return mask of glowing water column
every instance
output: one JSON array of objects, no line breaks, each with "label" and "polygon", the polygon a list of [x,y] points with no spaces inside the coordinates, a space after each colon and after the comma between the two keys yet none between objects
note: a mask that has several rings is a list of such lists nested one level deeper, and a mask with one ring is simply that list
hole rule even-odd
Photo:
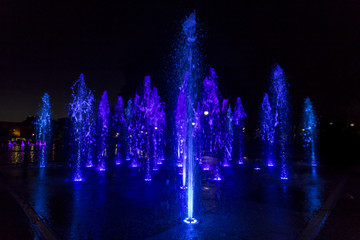
[{"label": "glowing water column", "polygon": [[[47,158],[47,154],[49,149],[51,138],[51,108],[49,98],[49,96],[46,92],[42,98],[42,101],[39,112],[38,111],[37,118],[35,124],[35,126],[36,140],[41,143],[43,143],[43,146],[41,146],[40,165],[40,167],[44,167],[46,166]],[[21,143],[22,148],[25,146],[24,142]]]},{"label": "glowing water column", "polygon": [[124,142],[125,130],[126,119],[125,118],[124,107],[123,100],[121,96],[118,96],[118,99],[116,104],[114,108],[114,113],[112,117],[112,122],[113,136],[115,139],[115,145],[116,143],[115,150],[115,164],[119,166],[122,162],[122,155],[121,155],[123,147]]},{"label": "glowing water column", "polygon": [[84,75],[82,73],[79,79],[72,87],[72,101],[69,105],[69,114],[71,118],[72,126],[73,130],[73,134],[76,151],[74,159],[74,172],[73,181],[83,181],[84,179],[82,167],[83,163],[87,157],[87,136],[90,134],[87,119],[90,119],[92,113],[94,98],[92,93],[86,86],[84,79]]},{"label": "glowing water column", "polygon": [[260,129],[261,135],[261,139],[262,141],[265,154],[265,159],[267,166],[272,167],[275,165],[274,156],[274,133],[275,135],[274,120],[273,113],[269,99],[269,97],[267,93],[265,93],[264,96],[261,107]]},{"label": "glowing water column", "polygon": [[316,165],[317,167],[316,151],[315,146],[317,139],[317,119],[310,98],[306,98],[304,103],[303,118],[303,126],[302,133],[304,145],[303,145],[308,158],[311,162],[311,166],[315,167]]},{"label": "glowing water column", "polygon": [[137,94],[135,94],[134,101],[132,105],[131,111],[131,115],[128,127],[130,156],[131,162],[130,166],[133,167],[139,167],[140,165],[139,161],[142,142],[142,136],[143,132],[142,127],[142,116],[140,108],[140,96]]},{"label": "glowing water column", "polygon": [[[210,67],[209,76],[204,78],[203,85],[203,94],[201,103],[203,110],[203,119],[202,123],[203,133],[203,147],[211,159],[215,157],[219,157],[218,146],[215,141],[216,138],[220,136],[219,128],[221,127],[220,120],[220,105],[219,94],[216,80],[217,76],[214,69]],[[216,168],[218,172],[218,164],[217,164]]]},{"label": "glowing water column", "polygon": [[223,155],[223,167],[230,167],[230,161],[232,157],[233,141],[233,115],[232,110],[230,104],[227,109],[225,121],[225,127],[223,143],[224,148]]},{"label": "glowing water column", "polygon": [[109,123],[110,109],[106,91],[104,91],[99,104],[98,113],[99,135],[98,134],[99,139],[98,144],[99,142],[98,151],[98,161],[97,170],[100,171],[105,171],[106,169],[105,162],[107,155],[108,136],[109,130]]},{"label": "glowing water column", "polygon": [[279,144],[280,152],[281,170],[281,174],[280,178],[283,180],[288,180],[288,171],[287,167],[288,163],[288,153],[290,137],[290,124],[289,117],[290,113],[288,97],[288,85],[282,69],[279,65],[275,65],[272,75],[271,99],[274,103],[272,104],[274,113],[274,118],[275,136],[276,140]]},{"label": "glowing water column", "polygon": [[126,126],[125,131],[126,131],[125,135],[126,133],[125,143],[126,141],[126,161],[130,161],[131,160],[130,155],[131,157],[131,139],[130,124],[132,112],[132,108],[133,102],[132,104],[132,99],[130,98],[127,103],[127,107],[125,108]]},{"label": "glowing water column", "polygon": [[187,83],[185,80],[184,83],[181,85],[180,90],[177,101],[176,115],[175,118],[176,124],[175,122],[177,133],[177,165],[182,168],[181,175],[182,173],[182,184],[181,188],[186,188],[186,145],[187,137],[186,139],[187,129],[187,120],[188,122],[187,113],[187,105],[186,107],[187,98],[186,93]]},{"label": "glowing water column", "polygon": [[235,128],[235,141],[237,144],[238,161],[237,161],[240,165],[244,164],[244,121],[247,116],[241,101],[240,97],[237,97],[236,104],[235,104],[233,120]]},{"label": "glowing water column", "polygon": [[142,117],[141,129],[142,143],[143,143],[141,147],[144,157],[145,155],[146,161],[146,171],[144,180],[146,181],[150,181],[152,180],[151,175],[151,159],[150,138],[151,137],[154,130],[152,126],[153,110],[153,105],[154,103],[152,97],[151,83],[150,76],[146,76],[144,82],[143,91],[143,95],[142,95],[140,108]]},{"label": "glowing water column", "polygon": [[187,57],[188,64],[185,75],[185,82],[187,82],[186,94],[187,98],[186,97],[187,125],[186,148],[186,162],[187,184],[187,217],[184,221],[191,224],[197,222],[193,215],[194,211],[194,187],[195,175],[194,177],[195,166],[193,148],[193,130],[194,126],[192,124],[194,116],[194,105],[196,97],[195,86],[196,82],[195,75],[193,72],[195,65],[193,61],[193,55],[195,46],[196,36],[196,26],[195,11],[183,22],[182,26],[184,32],[186,36],[186,46],[184,50]]},{"label": "glowing water column", "polygon": [[161,100],[160,96],[158,96],[157,89],[158,88],[153,87],[151,100],[152,112],[150,115],[151,129],[154,129],[153,130],[149,132],[152,132],[151,139],[152,137],[152,153],[154,161],[153,162],[153,170],[158,170],[158,165],[161,165],[163,160],[164,160],[164,156],[163,147],[164,141],[163,136],[164,138],[165,116],[165,105]]}]

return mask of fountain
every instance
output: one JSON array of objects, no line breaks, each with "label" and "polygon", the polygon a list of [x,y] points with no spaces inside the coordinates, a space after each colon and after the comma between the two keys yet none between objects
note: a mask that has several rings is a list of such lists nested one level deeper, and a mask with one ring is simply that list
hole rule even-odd
[{"label": "fountain", "polygon": [[234,138],[236,145],[238,153],[237,158],[238,156],[238,164],[242,165],[244,162],[244,121],[247,116],[246,114],[243,106],[240,97],[238,97],[235,104],[233,120],[234,122],[234,128],[235,126],[234,133],[235,137]]},{"label": "fountain", "polygon": [[133,167],[139,167],[140,165],[139,161],[140,153],[141,148],[140,148],[142,137],[139,135],[144,133],[141,129],[142,124],[141,123],[141,117],[142,119],[140,108],[140,96],[137,94],[135,94],[134,101],[132,105],[131,106],[131,110],[129,123],[128,127],[129,141],[129,157],[130,155],[131,162],[130,166]]},{"label": "fountain", "polygon": [[124,143],[125,130],[125,126],[126,122],[124,110],[123,100],[121,96],[118,96],[118,99],[116,104],[114,108],[114,113],[112,117],[112,130],[113,134],[112,134],[115,139],[115,164],[119,166],[122,162],[122,151]]},{"label": "fountain", "polygon": [[186,165],[182,167],[186,168],[187,184],[187,216],[184,220],[185,223],[192,224],[198,222],[194,217],[194,189],[195,175],[194,177],[195,166],[193,150],[193,133],[194,125],[192,125],[194,116],[193,104],[195,103],[196,95],[197,95],[195,90],[196,84],[196,75],[194,71],[195,66],[195,61],[193,61],[195,44],[196,38],[196,25],[195,12],[189,15],[186,19],[182,25],[184,33],[186,37],[184,49],[185,56],[187,56],[187,63],[185,69],[184,82],[186,87],[185,91],[186,101],[186,106],[187,120],[186,124],[187,128],[186,141],[186,153],[185,157],[186,161]]},{"label": "fountain", "polygon": [[[202,149],[212,162],[219,158],[219,153],[218,151],[220,145],[214,140],[221,136],[221,131],[218,130],[221,128],[220,119],[221,110],[220,107],[220,95],[218,91],[217,82],[217,76],[214,69],[210,67],[209,76],[204,78],[203,85],[203,91],[201,103],[203,113],[202,115],[202,125],[203,135],[202,139],[203,145]],[[219,175],[220,161],[218,159],[216,168]]]},{"label": "fountain", "polygon": [[[44,144],[41,148],[40,163],[40,167],[45,167],[46,165],[48,152],[51,139],[51,108],[49,98],[49,96],[46,92],[42,98],[42,101],[39,112],[38,111],[37,118],[35,123],[35,127],[36,139],[37,141]],[[25,147],[25,143],[22,141],[21,147],[23,148]]]},{"label": "fountain", "polygon": [[232,123],[233,119],[233,115],[232,110],[230,105],[229,105],[226,112],[226,117],[224,123],[225,123],[225,127],[223,135],[224,136],[223,139],[223,162],[222,166],[225,167],[230,167],[230,161],[232,157],[233,141],[233,127]]},{"label": "fountain", "polygon": [[100,171],[105,171],[106,169],[105,162],[107,155],[108,138],[109,128],[109,123],[110,109],[106,91],[104,91],[99,104],[98,113],[98,127],[99,131],[98,136],[98,161],[97,170]]},{"label": "fountain", "polygon": [[181,188],[186,188],[186,142],[187,126],[187,122],[186,95],[187,82],[185,80],[184,83],[181,85],[177,101],[177,103],[175,121],[177,136],[177,165],[182,168],[181,175],[182,173],[182,183]]},{"label": "fountain", "polygon": [[152,110],[150,115],[151,119],[151,127],[153,134],[151,135],[152,139],[152,144],[153,160],[154,158],[153,165],[153,170],[158,170],[158,165],[161,165],[163,160],[165,159],[164,156],[164,145],[165,141],[164,137],[165,119],[165,104],[162,102],[160,97],[157,92],[157,88],[153,87],[152,92],[151,102]]},{"label": "fountain", "polygon": [[281,170],[281,174],[280,178],[283,180],[288,180],[288,153],[290,137],[290,125],[289,117],[290,109],[289,107],[287,83],[284,75],[283,70],[280,66],[276,64],[273,70],[271,80],[271,97],[273,109],[274,124],[275,130],[275,141],[279,143],[280,155],[279,153],[281,163],[280,164]]},{"label": "fountain", "polygon": [[92,112],[94,99],[93,95],[90,90],[86,86],[83,73],[79,78],[72,87],[72,101],[69,105],[69,113],[71,120],[72,126],[72,130],[73,142],[75,145],[75,155],[73,159],[73,163],[74,169],[73,181],[79,182],[84,180],[83,172],[82,167],[84,161],[87,157],[87,146],[86,146],[90,128],[88,120],[91,119]]},{"label": "fountain", "polygon": [[130,146],[131,138],[130,133],[128,128],[130,125],[132,109],[132,99],[130,98],[127,103],[127,107],[125,109],[126,124],[125,128],[126,136],[127,136],[125,140],[126,144],[126,161],[130,161],[131,149],[131,144]]},{"label": "fountain", "polygon": [[273,151],[274,153],[274,133],[275,135],[274,121],[273,112],[270,104],[269,97],[267,93],[265,93],[264,96],[261,107],[261,114],[260,125],[261,139],[263,144],[265,159],[267,166],[271,167],[275,166]]},{"label": "fountain", "polygon": [[319,164],[317,164],[316,153],[315,144],[317,140],[317,127],[318,125],[317,120],[313,106],[311,101],[310,98],[306,98],[304,102],[303,119],[303,123],[302,136],[304,144],[303,146],[308,159],[310,159],[311,163],[311,166],[315,167]]}]

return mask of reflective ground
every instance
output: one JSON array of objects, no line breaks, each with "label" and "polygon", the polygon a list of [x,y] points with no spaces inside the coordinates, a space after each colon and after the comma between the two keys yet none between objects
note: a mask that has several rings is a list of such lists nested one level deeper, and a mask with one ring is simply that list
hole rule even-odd
[{"label": "reflective ground", "polygon": [[5,182],[30,204],[57,235],[64,239],[296,239],[327,198],[342,176],[343,172],[325,167],[312,168],[300,160],[290,165],[289,180],[285,182],[280,180],[278,169],[265,167],[258,171],[254,170],[251,158],[245,164],[222,169],[224,180],[220,182],[210,181],[206,173],[201,175],[201,187],[198,194],[195,215],[199,222],[195,225],[183,224],[185,198],[180,188],[181,176],[176,174],[176,168],[166,160],[159,171],[155,173],[151,182],[145,182],[143,173],[140,168],[130,168],[127,163],[117,166],[110,160],[107,172],[98,172],[93,169],[85,169],[86,182],[74,183],[60,150],[53,152],[46,168],[39,169],[37,161],[38,152],[29,150],[23,152],[20,148],[1,151],[0,160],[1,165],[0,173]]}]

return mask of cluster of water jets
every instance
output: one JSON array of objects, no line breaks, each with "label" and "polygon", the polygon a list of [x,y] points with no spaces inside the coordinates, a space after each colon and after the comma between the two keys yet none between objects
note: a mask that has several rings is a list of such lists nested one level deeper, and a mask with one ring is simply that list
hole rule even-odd
[{"label": "cluster of water jets", "polygon": [[145,166],[145,181],[151,181],[152,172],[158,170],[164,159],[164,147],[165,107],[159,96],[155,87],[151,88],[150,76],[145,77],[144,85],[140,94],[136,94],[133,100],[129,99],[126,109],[124,106],[122,96],[118,97],[116,105],[111,112],[106,90],[102,95],[96,110],[95,105],[95,100],[92,93],[86,86],[83,74],[81,74],[79,80],[74,84],[72,96],[73,100],[70,104],[69,114],[71,119],[71,124],[74,149],[76,153],[72,162],[74,166],[74,181],[80,181],[84,180],[83,169],[85,165],[88,169],[94,167],[99,171],[105,171],[110,148],[114,147],[115,164],[118,165],[124,163],[124,159],[128,161],[131,167],[136,167]]},{"label": "cluster of water jets", "polygon": [[[216,71],[212,68],[201,84],[197,83],[199,79],[199,64],[197,45],[196,17],[194,12],[188,16],[182,24],[182,40],[177,49],[180,54],[177,65],[177,77],[180,82],[176,95],[173,119],[175,128],[176,144],[176,163],[182,176],[181,188],[186,189],[187,203],[187,212],[186,223],[196,223],[194,216],[194,192],[197,167],[201,166],[202,170],[212,172],[212,179],[216,181],[222,181],[221,168],[237,164],[242,165],[246,159],[244,150],[245,122],[246,114],[239,96],[233,110],[227,98],[222,98],[218,88]],[[128,100],[126,108],[120,95],[117,100],[116,106],[111,110],[107,96],[106,90],[97,105],[93,93],[86,86],[83,73],[72,87],[72,100],[69,106],[69,116],[71,120],[71,137],[70,144],[73,150],[71,162],[73,173],[73,180],[78,182],[85,180],[84,167],[93,168],[104,172],[107,168],[109,151],[114,148],[114,162],[117,166],[127,161],[130,167],[144,167],[144,181],[151,181],[153,172],[157,170],[165,158],[165,104],[161,100],[156,88],[151,86],[150,76],[145,77],[141,92]],[[280,179],[288,180],[288,166],[290,134],[290,109],[288,95],[288,85],[282,69],[279,65],[275,65],[272,73],[269,94],[265,92],[261,106],[260,130],[263,149],[263,164],[272,167],[278,165],[281,170]],[[317,166],[316,152],[317,120],[311,101],[307,98],[304,104],[303,129],[304,148],[312,166]],[[36,122],[36,140],[42,143],[51,142],[51,112],[48,94],[44,94]],[[40,167],[46,167],[47,151],[46,143],[41,153]],[[260,163],[254,169],[260,169]]]}]

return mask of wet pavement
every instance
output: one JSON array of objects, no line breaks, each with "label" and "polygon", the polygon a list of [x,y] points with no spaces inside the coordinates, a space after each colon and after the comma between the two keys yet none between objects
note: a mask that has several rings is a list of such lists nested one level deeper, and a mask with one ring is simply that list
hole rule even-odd
[{"label": "wet pavement", "polygon": [[[62,239],[266,239],[297,239],[340,181],[345,172],[326,167],[313,168],[300,161],[292,164],[289,174],[290,178],[285,182],[279,179],[278,168],[264,168],[256,172],[249,162],[242,166],[236,165],[230,168],[224,168],[222,173],[225,180],[220,182],[209,181],[203,174],[201,188],[197,196],[195,216],[200,222],[194,225],[183,224],[185,198],[183,193],[179,188],[181,177],[173,173],[171,166],[166,164],[153,176],[153,181],[145,182],[140,168],[130,168],[125,164],[118,166],[110,163],[107,172],[98,172],[92,169],[85,169],[86,181],[75,184],[65,163],[53,161],[45,168],[39,169],[36,161],[25,164],[19,161],[14,164],[7,163],[10,155],[2,155],[0,173],[6,184],[28,202],[46,224]],[[345,212],[348,206],[357,207],[358,196],[353,193],[348,193],[357,200],[353,205],[349,205],[346,195],[342,195],[336,208],[332,212],[319,235],[318,239],[329,239],[333,235],[331,226],[337,222],[338,217],[347,218],[349,222],[354,222],[358,215]],[[0,231],[1,236],[12,236],[7,239],[34,239],[34,232],[25,215],[19,209],[11,212],[12,219],[24,232],[22,236],[1,224]],[[1,198],[2,206],[16,205],[14,201]],[[348,234],[356,234],[360,226],[354,225],[354,232]],[[0,216],[3,223],[7,214],[2,212]],[[349,185],[350,189],[356,183],[359,179]],[[350,225],[344,222],[343,230]]]},{"label": "wet pavement", "polygon": [[350,170],[347,181],[340,195],[336,205],[332,210],[330,214],[327,218],[318,235],[316,239],[319,240],[328,240],[339,239],[356,240],[360,239],[360,172],[360,166]]},{"label": "wet pavement", "polygon": [[32,226],[26,215],[18,204],[8,191],[4,185],[0,183],[0,201],[1,205],[0,218],[1,223],[0,226],[0,239],[5,240],[19,239],[28,240],[33,239],[37,239],[37,235],[36,231]]}]

